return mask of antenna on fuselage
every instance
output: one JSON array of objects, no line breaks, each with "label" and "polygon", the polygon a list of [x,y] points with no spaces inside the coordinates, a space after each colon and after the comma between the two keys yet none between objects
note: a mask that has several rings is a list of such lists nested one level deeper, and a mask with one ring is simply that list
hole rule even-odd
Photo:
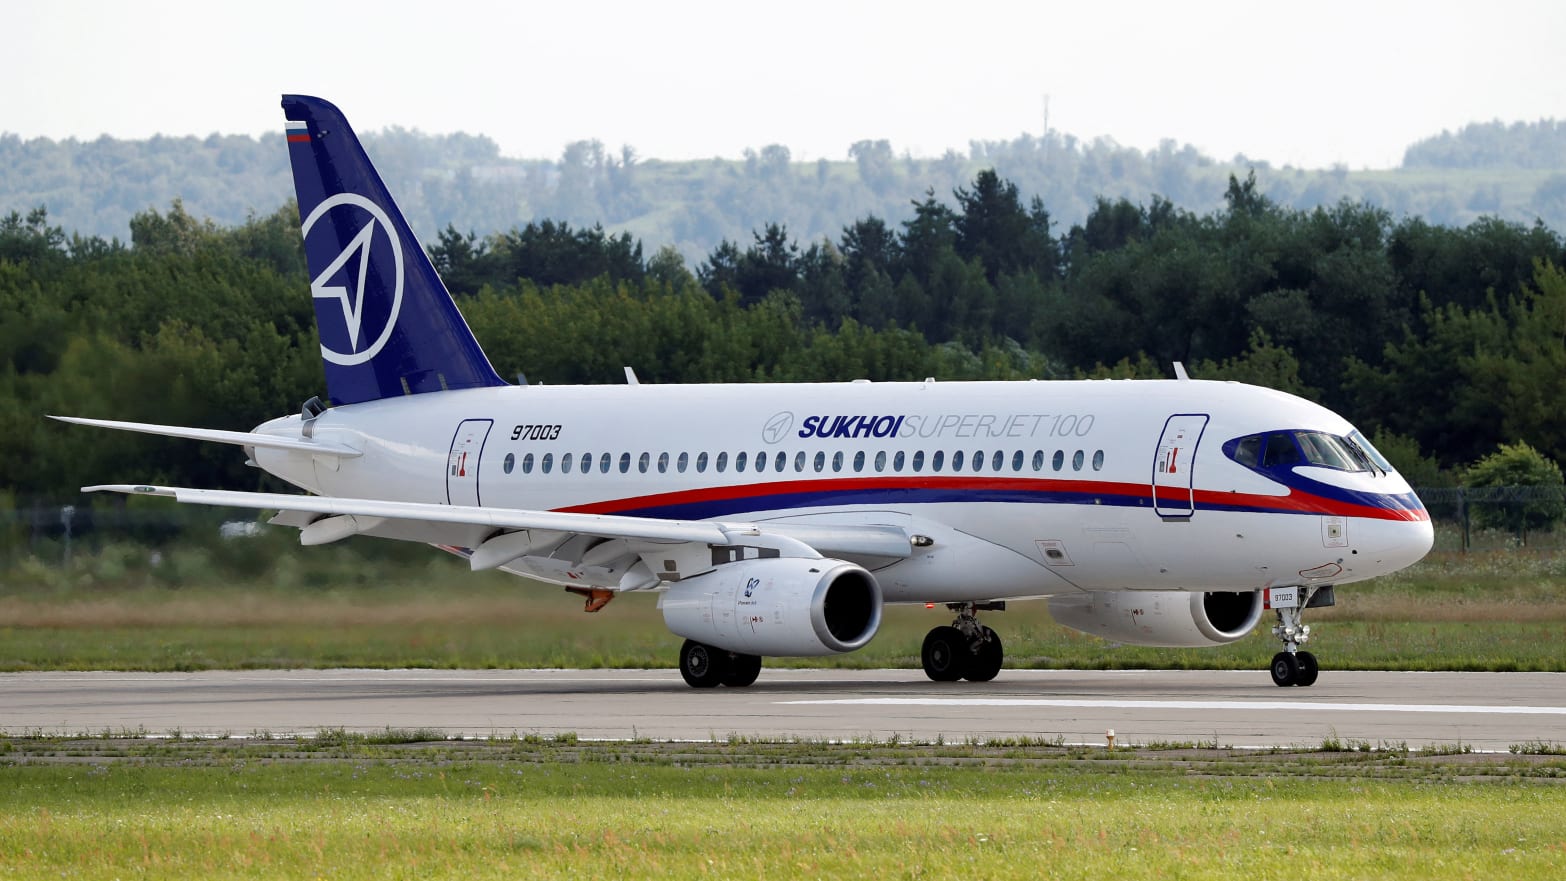
[{"label": "antenna on fuselage", "polygon": [[624,369],[626,380],[628,385],[637,385],[641,384],[632,367],[627,364]]},{"label": "antenna on fuselage", "polygon": [[1182,362],[1176,361],[1172,363],[1174,371],[1177,380],[1182,381],[1189,381],[1190,379]]}]

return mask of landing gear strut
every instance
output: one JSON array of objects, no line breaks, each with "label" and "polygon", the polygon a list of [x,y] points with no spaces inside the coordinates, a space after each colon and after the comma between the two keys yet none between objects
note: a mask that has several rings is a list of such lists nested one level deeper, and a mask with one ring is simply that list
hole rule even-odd
[{"label": "landing gear strut", "polygon": [[[1310,637],[1310,627],[1302,623],[1302,609],[1315,605],[1331,605],[1333,601],[1332,590],[1328,588],[1300,588],[1296,604],[1286,607],[1274,608],[1279,621],[1272,629],[1272,634],[1283,642],[1284,650],[1276,654],[1271,661],[1270,672],[1274,682],[1278,687],[1311,686],[1316,682],[1319,672],[1318,659],[1310,652],[1299,649]],[[1322,601],[1315,601],[1319,593]]]},{"label": "landing gear strut", "polygon": [[998,673],[1004,660],[1004,650],[999,636],[991,629],[978,623],[977,612],[983,610],[1004,611],[1004,602],[986,603],[950,603],[946,605],[958,615],[952,625],[933,628],[926,636],[921,653],[922,665],[928,677],[934,681],[956,681],[964,678],[976,682],[993,680]]},{"label": "landing gear strut", "polygon": [[695,688],[712,688],[722,685],[733,687],[745,687],[755,683],[762,666],[762,660],[759,656],[736,653],[686,639],[680,651],[680,671],[687,684]]}]

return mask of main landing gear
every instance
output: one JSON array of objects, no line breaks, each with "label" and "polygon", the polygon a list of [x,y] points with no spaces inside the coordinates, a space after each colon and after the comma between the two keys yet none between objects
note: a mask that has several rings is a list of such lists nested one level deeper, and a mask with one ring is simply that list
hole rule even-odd
[{"label": "main landing gear", "polygon": [[1274,682],[1278,687],[1311,686],[1316,682],[1319,672],[1318,659],[1310,652],[1299,648],[1309,640],[1311,627],[1302,623],[1302,613],[1305,608],[1335,605],[1335,596],[1331,585],[1318,588],[1299,588],[1294,602],[1283,608],[1274,601],[1278,622],[1272,629],[1272,634],[1283,642],[1284,650],[1276,654],[1271,661],[1270,672]]},{"label": "main landing gear", "polygon": [[1004,655],[1002,643],[995,631],[978,623],[977,612],[984,610],[1004,611],[1005,602],[985,603],[949,603],[947,607],[957,614],[953,625],[933,628],[924,639],[921,655],[923,669],[930,679],[936,681],[954,681],[965,679],[976,682],[989,681],[995,678],[1002,666]]},{"label": "main landing gear", "polygon": [[682,646],[680,653],[680,671],[687,684],[695,688],[712,688],[722,684],[731,687],[745,687],[755,683],[762,666],[761,656],[736,653],[687,639]]}]

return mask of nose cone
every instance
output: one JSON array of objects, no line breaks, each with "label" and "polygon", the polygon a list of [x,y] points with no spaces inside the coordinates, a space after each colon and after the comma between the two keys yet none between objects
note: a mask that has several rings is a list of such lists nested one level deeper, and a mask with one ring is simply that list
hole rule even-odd
[{"label": "nose cone", "polygon": [[1351,535],[1352,545],[1356,551],[1354,570],[1359,579],[1389,574],[1408,567],[1422,559],[1433,547],[1434,529],[1427,513],[1420,504],[1417,511],[1418,519],[1372,520],[1353,524],[1350,528],[1358,532],[1357,536]]}]

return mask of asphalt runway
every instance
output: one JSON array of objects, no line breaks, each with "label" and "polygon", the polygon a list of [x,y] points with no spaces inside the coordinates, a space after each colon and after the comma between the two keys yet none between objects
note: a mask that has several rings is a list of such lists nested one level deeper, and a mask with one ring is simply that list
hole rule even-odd
[{"label": "asphalt runway", "polygon": [[1318,747],[1328,738],[1379,745],[1466,745],[1479,751],[1506,751],[1510,745],[1532,742],[1566,745],[1566,674],[1324,672],[1314,688],[1276,688],[1265,671],[1005,671],[992,683],[930,683],[919,670],[774,670],[747,689],[690,690],[674,670],[506,670],[500,671],[354,670],[167,673],[55,672],[0,674],[0,731],[11,734],[174,733],[212,735],[304,734],[333,727],[362,732],[423,728],[472,737],[571,732],[584,739],[722,740],[734,735],[768,738],[960,740],[1033,737],[1096,744],[1113,728],[1121,745],[1188,741],[1238,747],[1291,746]]}]

